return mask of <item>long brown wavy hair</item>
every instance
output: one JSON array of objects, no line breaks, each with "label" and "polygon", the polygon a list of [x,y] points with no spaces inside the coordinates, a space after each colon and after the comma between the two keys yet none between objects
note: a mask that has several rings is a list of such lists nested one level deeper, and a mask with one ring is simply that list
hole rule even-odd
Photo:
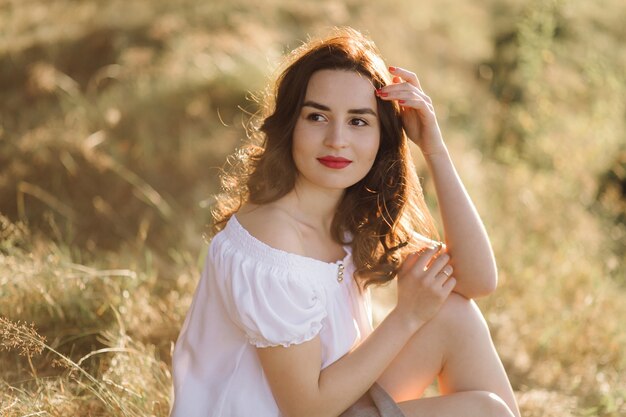
[{"label": "long brown wavy hair", "polygon": [[[229,157],[220,177],[222,188],[212,211],[213,219],[212,235],[222,230],[229,219],[245,203],[266,204],[281,198],[294,188],[297,172],[292,156],[292,136],[303,102],[310,77],[317,71],[324,69],[355,71],[369,78],[376,89],[391,83],[391,77],[374,43],[359,32],[351,28],[336,28],[330,36],[309,41],[293,51],[286,57],[282,71],[272,86],[265,91],[262,110],[251,119],[247,143],[238,149]],[[346,190],[332,221],[331,234],[334,240],[341,244],[349,244],[343,239],[347,231],[350,237],[354,262],[356,267],[355,278],[362,288],[375,284],[383,284],[394,278],[406,252],[425,246],[414,240],[414,232],[438,240],[438,234],[425,202],[422,190],[409,149],[407,138],[402,128],[400,109],[396,103],[382,100],[376,97],[380,124],[380,145],[373,167],[366,176]]]}]

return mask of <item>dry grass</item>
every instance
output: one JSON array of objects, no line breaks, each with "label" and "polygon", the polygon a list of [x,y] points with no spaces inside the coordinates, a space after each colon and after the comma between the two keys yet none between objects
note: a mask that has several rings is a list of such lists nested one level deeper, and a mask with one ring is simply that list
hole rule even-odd
[{"label": "dry grass", "polygon": [[[624,328],[626,284],[626,170],[624,49],[626,9],[620,0],[605,0],[601,6],[581,1],[498,1],[366,2],[361,0],[304,2],[273,0],[264,3],[263,13],[249,0],[223,2],[126,0],[116,1],[4,1],[0,6],[0,289],[0,415],[163,416],[168,412],[171,350],[194,291],[206,245],[202,238],[219,165],[244,136],[245,112],[256,111],[249,92],[261,90],[282,53],[332,25],[350,24],[371,34],[389,63],[414,69],[436,105],[438,117],[458,169],[488,228],[499,264],[501,282],[497,294],[480,301],[525,416],[620,416],[626,414],[626,332]],[[388,310],[395,289],[391,286],[376,291],[376,321]],[[433,204],[432,183],[426,178],[427,193]],[[417,156],[421,176],[427,175]]]}]

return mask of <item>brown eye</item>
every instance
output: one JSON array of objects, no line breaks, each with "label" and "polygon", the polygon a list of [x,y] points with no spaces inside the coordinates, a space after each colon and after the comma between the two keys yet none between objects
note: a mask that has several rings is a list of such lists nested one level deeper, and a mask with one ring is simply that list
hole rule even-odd
[{"label": "brown eye", "polygon": [[368,124],[364,119],[356,118],[355,118],[351,120],[351,124],[354,126],[367,126]]},{"label": "brown eye", "polygon": [[308,115],[306,119],[309,120],[317,122],[322,121],[326,120],[325,119],[323,115],[316,113],[312,113]]}]

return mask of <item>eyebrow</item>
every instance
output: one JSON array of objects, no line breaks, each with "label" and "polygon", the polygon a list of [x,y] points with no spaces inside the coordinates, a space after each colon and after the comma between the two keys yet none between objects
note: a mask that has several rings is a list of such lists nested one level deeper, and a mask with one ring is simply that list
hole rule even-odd
[{"label": "eyebrow", "polygon": [[[377,118],[376,112],[370,108],[365,108],[349,109],[347,113],[354,114],[370,114]],[[331,110],[328,106],[309,100],[308,100],[303,103],[303,107],[307,106],[310,107],[325,111],[329,111]]]}]

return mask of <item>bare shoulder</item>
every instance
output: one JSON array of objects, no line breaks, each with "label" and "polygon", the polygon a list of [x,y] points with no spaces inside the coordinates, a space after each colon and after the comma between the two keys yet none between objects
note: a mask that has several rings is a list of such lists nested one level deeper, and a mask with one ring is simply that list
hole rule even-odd
[{"label": "bare shoulder", "polygon": [[260,241],[273,248],[300,255],[304,255],[304,248],[302,236],[299,229],[296,221],[284,209],[271,205],[260,205],[258,206],[246,205],[236,213],[236,217],[241,226],[248,231],[248,233]]}]

